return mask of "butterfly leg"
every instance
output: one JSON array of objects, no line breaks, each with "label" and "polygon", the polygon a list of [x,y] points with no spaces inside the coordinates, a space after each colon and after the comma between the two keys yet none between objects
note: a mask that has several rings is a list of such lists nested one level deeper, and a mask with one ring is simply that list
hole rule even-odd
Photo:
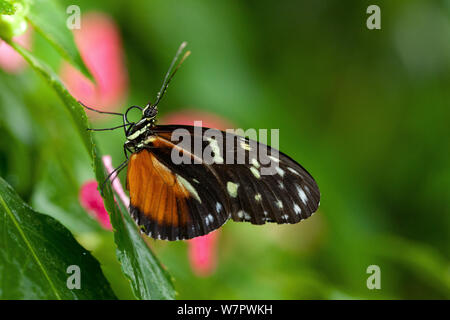
[{"label": "butterfly leg", "polygon": [[123,162],[116,168],[107,176],[102,184],[100,191],[101,191],[101,194],[103,194],[103,191],[106,185],[106,184],[114,174],[116,174],[111,181],[112,183],[116,177],[117,177],[121,170],[127,166],[129,159],[128,161],[128,158]]},{"label": "butterfly leg", "polygon": [[124,146],[124,150],[123,148],[125,156],[128,161],[129,157],[128,159],[128,154],[127,152],[133,153],[133,152],[125,143]]}]

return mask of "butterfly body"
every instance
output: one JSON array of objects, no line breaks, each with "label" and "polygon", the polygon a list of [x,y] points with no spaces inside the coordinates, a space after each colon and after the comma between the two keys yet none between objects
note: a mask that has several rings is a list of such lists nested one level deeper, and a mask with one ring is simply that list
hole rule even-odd
[{"label": "butterfly body", "polygon": [[[156,107],[152,108],[149,105],[147,108],[143,109],[143,116],[141,120],[135,124],[134,123],[125,131],[127,139],[123,147],[131,152],[135,152],[143,148],[147,144],[146,142],[149,137],[151,137],[152,133],[151,129],[155,126],[157,111]],[[151,113],[147,112],[150,107]]]}]

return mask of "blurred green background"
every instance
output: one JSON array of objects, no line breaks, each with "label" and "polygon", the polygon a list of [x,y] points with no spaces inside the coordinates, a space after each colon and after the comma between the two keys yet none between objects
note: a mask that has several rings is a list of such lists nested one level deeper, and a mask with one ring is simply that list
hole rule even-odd
[{"label": "blurred green background", "polygon": [[[321,205],[317,214],[300,224],[286,226],[227,223],[219,234],[217,271],[209,277],[197,277],[190,269],[186,242],[150,241],[157,255],[173,276],[179,299],[359,299],[450,298],[450,292],[450,187],[450,103],[450,1],[220,1],[193,0],[183,1],[83,1],[63,0],[63,6],[78,4],[83,14],[92,11],[108,13],[120,28],[129,80],[129,94],[122,110],[133,104],[142,105],[154,98],[176,48],[183,41],[188,41],[192,54],[175,78],[159,108],[161,117],[172,112],[195,109],[213,113],[241,128],[280,128],[280,150],[300,162],[316,179],[322,194]],[[116,260],[112,234],[102,229],[80,206],[78,196],[80,185],[93,176],[90,162],[67,112],[52,90],[29,68],[13,76],[0,70],[0,174],[38,211],[54,216],[73,232],[77,239],[98,258],[116,294],[121,298],[132,298],[132,294]],[[115,166],[123,160],[123,131],[96,133],[102,153],[112,155]],[[57,70],[62,62],[56,52],[36,33],[33,37],[33,51]],[[381,30],[366,29],[367,8],[371,3],[381,6]],[[381,269],[381,290],[369,290],[366,285],[368,265],[378,265]],[[119,124],[116,118],[93,123],[94,128]]]}]

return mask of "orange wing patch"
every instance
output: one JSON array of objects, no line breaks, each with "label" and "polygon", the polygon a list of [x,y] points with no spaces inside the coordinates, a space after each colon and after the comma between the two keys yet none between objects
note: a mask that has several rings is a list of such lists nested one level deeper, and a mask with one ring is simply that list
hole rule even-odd
[{"label": "orange wing patch", "polygon": [[163,164],[151,153],[148,150],[144,149],[139,152],[132,155],[129,162],[127,177],[127,188],[130,193],[130,198],[131,204],[141,212],[143,217],[161,226],[172,227],[185,227],[191,220],[186,199],[190,197],[190,193],[173,172]]}]

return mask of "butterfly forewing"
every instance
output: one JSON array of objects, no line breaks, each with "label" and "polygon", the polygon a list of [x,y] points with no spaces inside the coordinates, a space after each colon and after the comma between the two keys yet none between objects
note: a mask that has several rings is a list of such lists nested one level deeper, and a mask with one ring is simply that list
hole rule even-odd
[{"label": "butterfly forewing", "polygon": [[[284,154],[262,144],[233,134],[211,129],[188,126],[157,126],[152,129],[152,134],[141,151],[134,153],[130,161],[127,186],[130,190],[131,212],[138,224],[144,226],[145,232],[155,238],[172,240],[188,239],[206,234],[220,227],[230,217],[236,221],[248,221],[254,224],[263,224],[267,222],[286,223],[296,223],[308,217],[317,210],[320,198],[319,190],[313,178],[302,166]],[[264,174],[263,168],[267,168],[273,166],[271,174]],[[251,152],[263,146],[267,152]],[[184,134],[178,134],[184,130]]]}]

